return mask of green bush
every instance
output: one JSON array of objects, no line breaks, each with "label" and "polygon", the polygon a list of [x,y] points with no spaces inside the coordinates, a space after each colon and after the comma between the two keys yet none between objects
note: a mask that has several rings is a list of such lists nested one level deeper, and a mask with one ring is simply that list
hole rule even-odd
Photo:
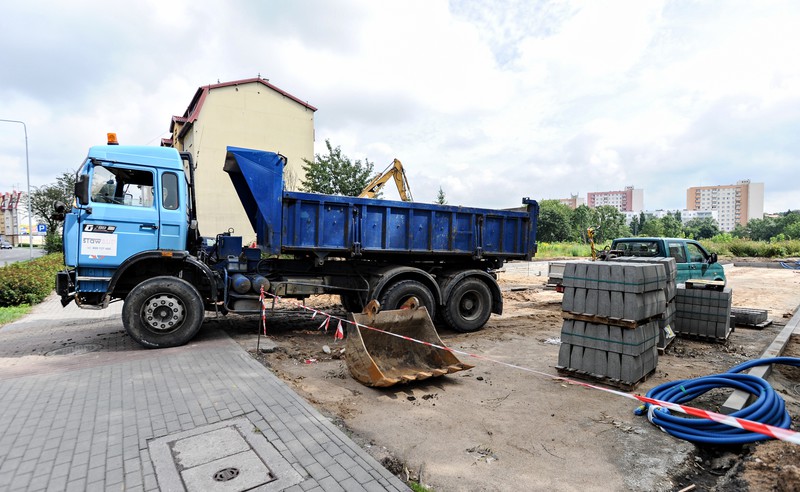
[{"label": "green bush", "polygon": [[14,263],[0,268],[0,307],[16,306],[24,304],[34,304],[42,301],[55,288],[55,274],[64,267],[63,254],[51,254],[33,260]]},{"label": "green bush", "polygon": [[45,238],[44,247],[46,254],[59,253],[63,251],[63,244],[61,235],[57,233],[48,232]]}]

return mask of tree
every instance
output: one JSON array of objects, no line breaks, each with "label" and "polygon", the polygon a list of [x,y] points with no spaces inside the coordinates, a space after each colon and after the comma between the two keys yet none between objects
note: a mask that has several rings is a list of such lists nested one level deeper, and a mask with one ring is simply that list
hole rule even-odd
[{"label": "tree", "polygon": [[692,237],[696,240],[711,238],[720,233],[720,230],[717,221],[709,217],[703,218],[695,218],[688,221],[684,227],[684,232],[688,237]]},{"label": "tree", "polygon": [[544,242],[558,242],[570,240],[571,230],[571,209],[557,200],[543,200],[539,202],[539,216],[537,232],[537,240]]},{"label": "tree", "polygon": [[303,191],[346,196],[357,196],[369,183],[373,174],[373,164],[366,159],[364,163],[359,160],[353,162],[343,154],[339,146],[333,148],[330,141],[326,139],[327,155],[316,154],[314,162],[304,159],[305,178],[301,183]]},{"label": "tree", "polygon": [[437,195],[437,197],[435,203],[442,205],[448,204],[447,203],[446,196],[443,190],[440,185]]},{"label": "tree", "polygon": [[668,214],[660,220],[663,227],[663,235],[666,237],[681,237],[683,230],[683,225],[680,218],[680,212],[677,212],[674,216],[670,213],[666,213]]},{"label": "tree", "polygon": [[62,247],[60,228],[63,218],[55,217],[53,205],[56,200],[68,205],[72,203],[74,195],[75,172],[65,172],[60,176],[56,178],[56,183],[35,188],[31,193],[31,206],[32,214],[37,220],[47,224],[47,234],[45,238],[45,248],[48,253],[61,251]]},{"label": "tree", "polygon": [[629,225],[631,232],[633,236],[637,236],[640,234],[641,228],[638,217],[637,216],[633,216]]},{"label": "tree", "polygon": [[661,237],[665,236],[664,226],[662,221],[659,219],[652,219],[647,221],[641,229],[641,233],[643,236],[654,237]]},{"label": "tree", "polygon": [[573,238],[584,243],[588,243],[588,236],[587,231],[590,227],[594,227],[597,222],[597,214],[595,210],[585,205],[580,205],[572,211],[572,218],[571,222],[572,226],[572,234]]},{"label": "tree", "polygon": [[597,214],[597,227],[595,231],[595,241],[599,243],[619,237],[625,237],[630,235],[630,230],[626,224],[625,217],[616,207],[608,205],[605,205],[594,208]]},{"label": "tree", "polygon": [[743,236],[755,241],[769,241],[770,238],[776,236],[780,231],[779,225],[775,219],[771,217],[766,217],[762,219],[750,219],[741,232]]}]

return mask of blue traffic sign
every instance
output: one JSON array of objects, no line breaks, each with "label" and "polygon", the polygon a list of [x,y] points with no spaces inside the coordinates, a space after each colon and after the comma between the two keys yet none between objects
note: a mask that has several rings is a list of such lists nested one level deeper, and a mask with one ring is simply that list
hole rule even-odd
[{"label": "blue traffic sign", "polygon": [[47,225],[45,224],[37,224],[37,232],[40,233],[46,233],[47,231]]}]

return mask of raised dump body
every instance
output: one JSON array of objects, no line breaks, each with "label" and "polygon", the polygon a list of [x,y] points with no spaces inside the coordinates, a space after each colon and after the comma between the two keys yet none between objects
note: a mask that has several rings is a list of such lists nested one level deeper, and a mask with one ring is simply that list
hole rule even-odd
[{"label": "raised dump body", "polygon": [[490,259],[500,262],[515,259],[530,259],[536,252],[535,236],[538,206],[534,200],[522,200],[531,209],[524,212],[384,200],[283,191],[282,175],[285,158],[275,153],[228,147],[225,169],[229,174],[256,231],[259,244],[273,254],[312,253],[321,259],[329,256],[397,259],[402,254],[406,259],[441,260],[445,258]]}]

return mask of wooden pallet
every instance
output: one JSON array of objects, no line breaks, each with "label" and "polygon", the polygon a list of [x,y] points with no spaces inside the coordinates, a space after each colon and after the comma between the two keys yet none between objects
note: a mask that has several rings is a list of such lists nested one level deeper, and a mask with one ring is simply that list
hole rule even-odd
[{"label": "wooden pallet", "polygon": [[632,391],[640,384],[645,381],[655,373],[656,369],[654,369],[635,382],[629,382],[611,378],[607,376],[589,373],[585,371],[559,366],[555,366],[558,373],[562,376],[585,380],[596,384],[600,384],[624,391],[628,392]]},{"label": "wooden pallet", "polygon": [[634,320],[600,316],[595,314],[571,312],[567,311],[562,311],[562,318],[568,320],[574,320],[587,322],[591,323],[608,325],[631,329],[650,323],[652,321],[662,319],[663,315],[659,314],[643,320]]},{"label": "wooden pallet", "polygon": [[690,279],[685,281],[685,287],[688,289],[704,289],[718,291],[723,291],[725,287],[725,281],[719,281],[700,279]]},{"label": "wooden pallet", "polygon": [[702,335],[694,334],[690,334],[685,332],[681,332],[675,331],[676,335],[682,338],[690,339],[715,343],[725,343],[729,339],[730,335],[734,330],[733,328],[729,328],[724,338],[714,337]]}]

